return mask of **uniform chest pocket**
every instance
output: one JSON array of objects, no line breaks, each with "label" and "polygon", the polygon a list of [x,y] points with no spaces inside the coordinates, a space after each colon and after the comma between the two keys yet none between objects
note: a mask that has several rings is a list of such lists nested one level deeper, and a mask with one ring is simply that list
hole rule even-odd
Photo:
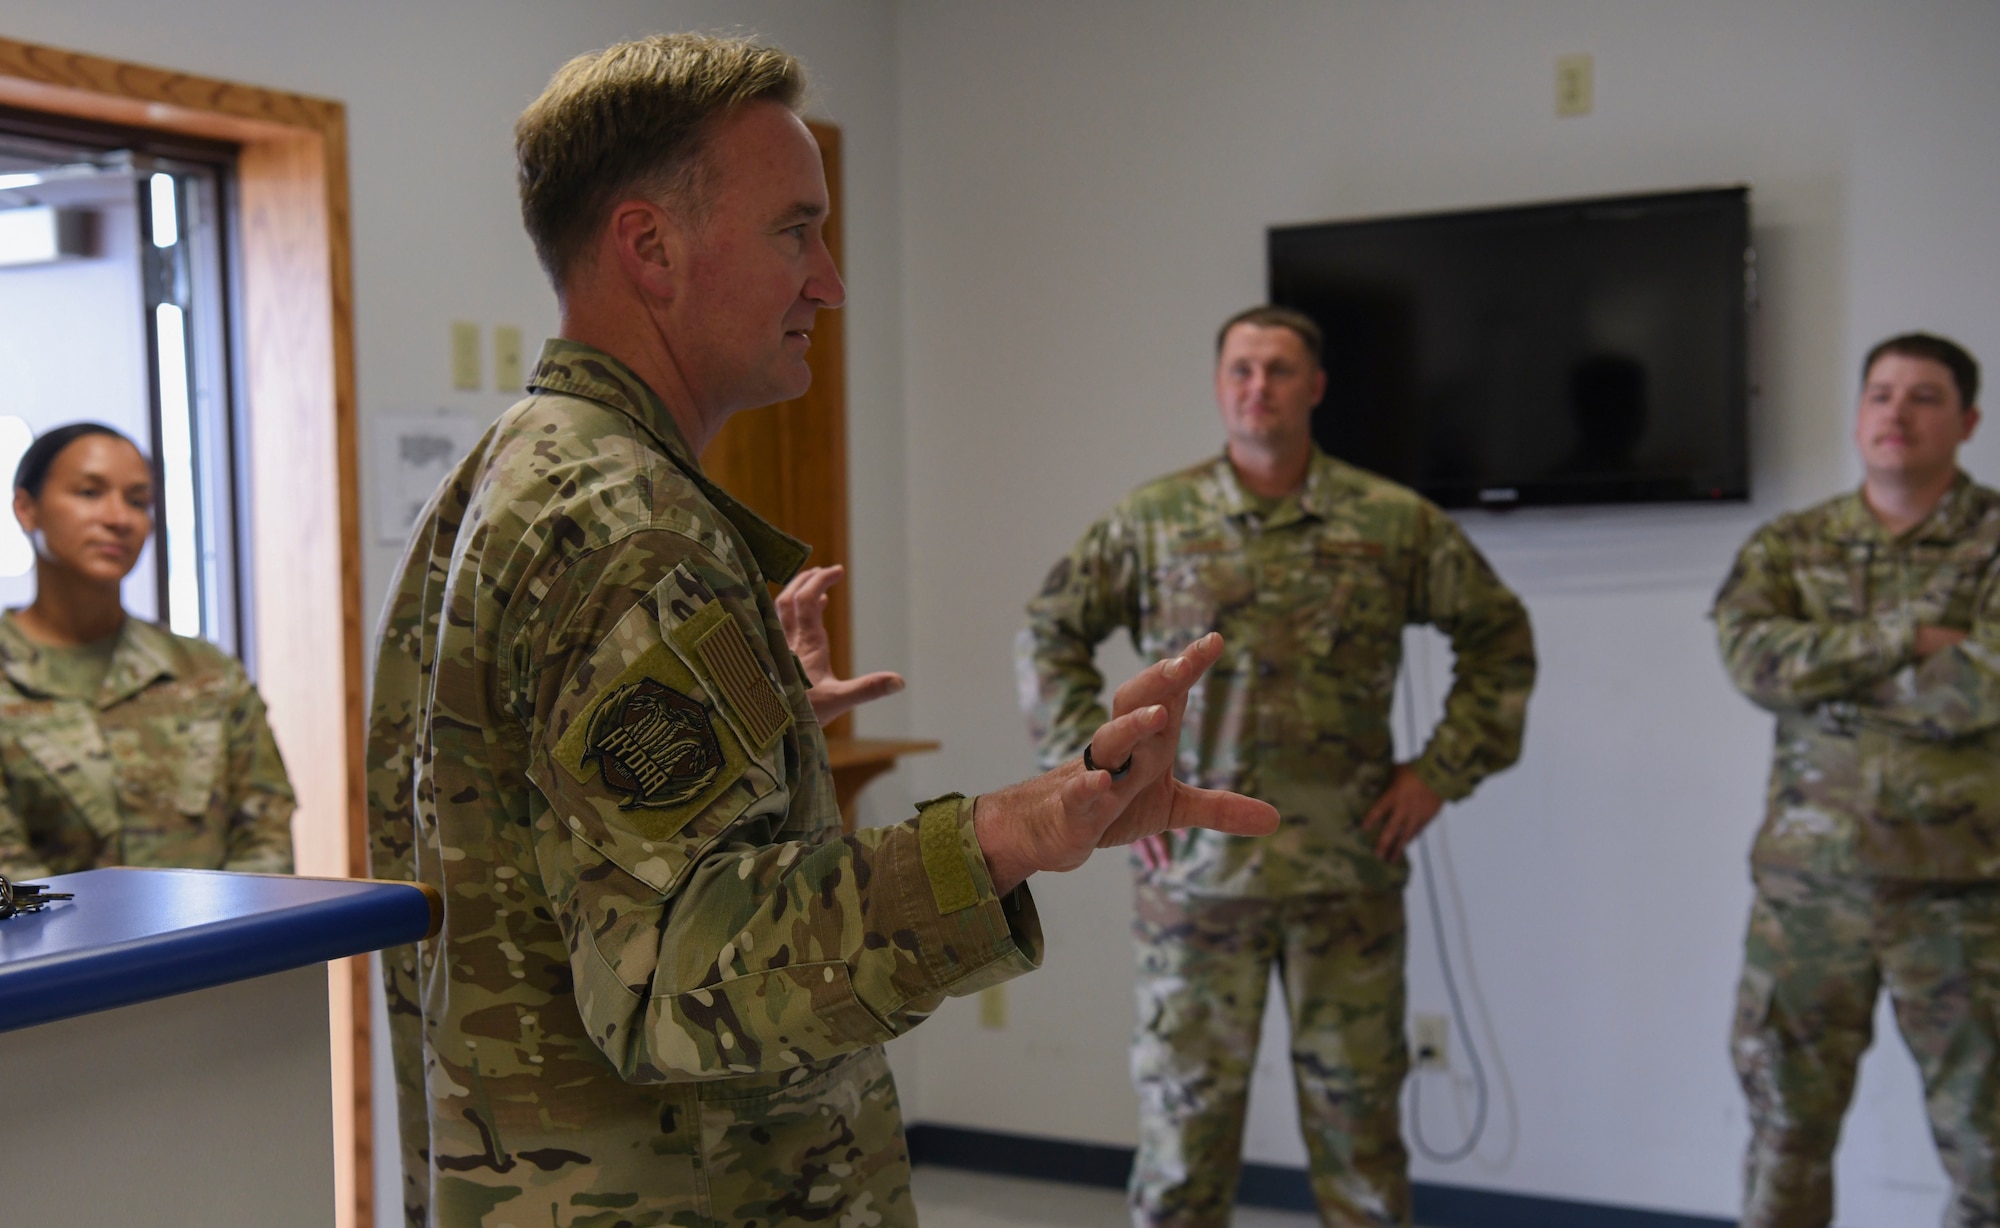
[{"label": "uniform chest pocket", "polygon": [[211,811],[224,757],[224,730],[221,718],[160,715],[106,730],[105,736],[116,771],[118,791],[126,806],[139,813],[175,813],[193,818]]},{"label": "uniform chest pocket", "polygon": [[1898,610],[1919,622],[1963,629],[1971,625],[1979,596],[1980,581],[1994,562],[1994,547],[1983,540],[1949,545],[1917,544],[1901,549],[1882,548],[1867,542],[1832,544],[1800,553],[1797,571],[1803,615],[1814,621],[1848,622],[1875,616],[1886,610]]},{"label": "uniform chest pocket", "polygon": [[1147,588],[1141,650],[1152,660],[1176,655],[1210,631],[1218,631],[1234,643],[1252,630],[1245,622],[1254,616],[1257,585],[1252,565],[1241,550],[1227,544],[1203,541],[1181,544],[1172,559],[1154,569],[1154,582]]},{"label": "uniform chest pocket", "polygon": [[1880,587],[1872,573],[1875,567],[1874,550],[1865,543],[1825,543],[1801,550],[1795,568],[1802,615],[1812,621],[1847,622],[1867,617],[1872,589]]},{"label": "uniform chest pocket", "polygon": [[1995,546],[1990,541],[1974,540],[1918,553],[1913,560],[1913,571],[1918,579],[1912,585],[1910,608],[1920,621],[1957,629],[1969,629],[1976,620],[1982,600],[1985,578],[1991,573],[1996,556]]},{"label": "uniform chest pocket", "polygon": [[1376,654],[1401,633],[1401,597],[1389,582],[1382,547],[1376,543],[1319,541],[1285,561],[1292,574],[1271,576],[1269,590],[1291,605],[1303,646],[1313,657],[1326,657],[1345,644],[1356,644]]},{"label": "uniform chest pocket", "polygon": [[[27,789],[28,781],[17,782],[17,789],[29,792],[27,809],[40,809],[32,796],[37,793],[78,816],[101,838],[114,840],[122,829],[113,760],[96,722],[86,719],[18,730],[14,739],[42,778],[39,789]],[[30,826],[42,826],[41,815],[23,814]]]}]

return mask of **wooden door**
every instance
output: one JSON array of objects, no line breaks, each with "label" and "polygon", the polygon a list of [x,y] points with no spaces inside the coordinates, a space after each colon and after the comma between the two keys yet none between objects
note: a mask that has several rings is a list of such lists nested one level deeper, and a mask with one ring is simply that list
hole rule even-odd
[{"label": "wooden door", "polygon": [[[840,310],[819,313],[807,359],[813,376],[811,388],[799,399],[736,414],[711,442],[702,457],[703,468],[719,484],[778,527],[812,546],[811,565],[847,564],[848,556],[844,319]],[[837,265],[844,262],[840,130],[824,121],[807,122],[822,151],[831,205],[824,236]],[[851,675],[851,606],[846,582],[831,590],[826,619],[835,673],[843,677]],[[847,716],[827,727],[829,738],[851,734],[852,718]]]}]

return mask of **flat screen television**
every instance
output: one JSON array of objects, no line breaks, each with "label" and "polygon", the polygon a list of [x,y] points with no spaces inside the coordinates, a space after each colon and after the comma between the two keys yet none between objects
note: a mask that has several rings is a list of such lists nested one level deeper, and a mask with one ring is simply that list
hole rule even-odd
[{"label": "flat screen television", "polygon": [[1748,499],[1746,319],[1753,286],[1746,186],[1275,228],[1268,237],[1270,301],[1310,315],[1324,331],[1328,390],[1312,421],[1315,440],[1333,455],[1407,485],[1446,507],[1734,500]]}]

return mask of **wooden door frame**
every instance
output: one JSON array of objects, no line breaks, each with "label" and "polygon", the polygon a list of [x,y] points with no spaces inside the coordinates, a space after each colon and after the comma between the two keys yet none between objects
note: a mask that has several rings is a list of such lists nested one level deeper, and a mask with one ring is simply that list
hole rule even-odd
[{"label": "wooden door frame", "polygon": [[[300,802],[294,828],[299,873],[339,877],[368,875],[364,801],[361,576],[345,109],[338,102],[201,77],[0,38],[0,103],[32,112],[228,142],[237,146],[238,310],[245,387],[238,389],[248,434],[249,567],[258,681]],[[334,964],[330,981],[333,1036],[337,1219],[338,1228],[373,1228],[369,960],[363,956]]]}]

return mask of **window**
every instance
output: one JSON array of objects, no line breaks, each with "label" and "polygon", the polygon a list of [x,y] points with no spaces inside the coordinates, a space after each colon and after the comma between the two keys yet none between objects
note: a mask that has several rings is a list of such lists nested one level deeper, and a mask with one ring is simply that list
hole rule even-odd
[{"label": "window", "polygon": [[[238,474],[243,472],[239,419],[233,404],[228,207],[232,153],[225,148],[173,147],[117,131],[50,130],[46,121],[0,113],[0,475],[9,475],[33,435],[70,421],[96,419],[127,433],[153,456],[157,479],[154,540],[124,588],[127,610],[241,654],[248,649]],[[18,606],[33,598],[32,551],[10,515],[0,522],[0,602]]]}]

